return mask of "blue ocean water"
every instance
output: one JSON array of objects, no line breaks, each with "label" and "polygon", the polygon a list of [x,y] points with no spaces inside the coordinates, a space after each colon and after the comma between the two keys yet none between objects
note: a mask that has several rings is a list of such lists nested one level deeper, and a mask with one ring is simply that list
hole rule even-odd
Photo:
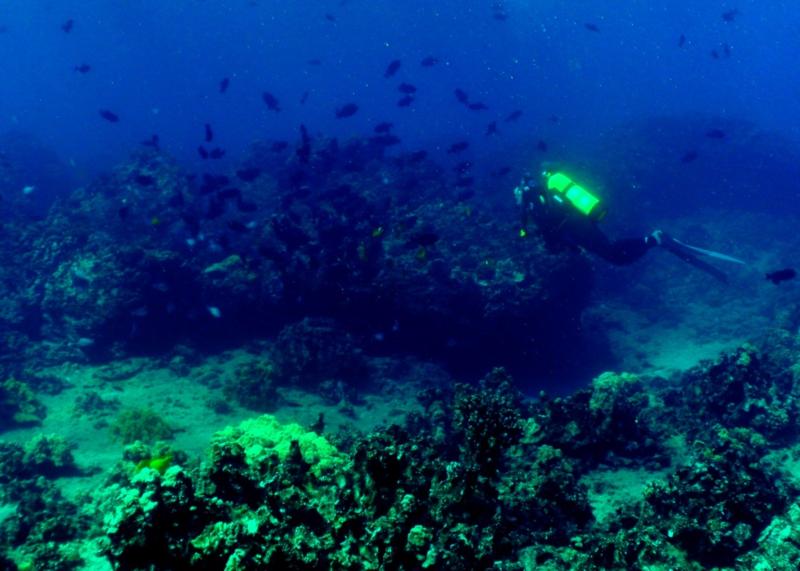
[{"label": "blue ocean water", "polygon": [[[17,0],[0,4],[0,529],[0,569],[311,569],[794,569],[800,559],[798,452],[800,316],[797,292],[800,151],[797,7],[790,1],[410,0],[177,0]],[[576,188],[599,200],[597,210],[578,213]],[[553,174],[570,177],[562,189]]]},{"label": "blue ocean water", "polygon": [[[0,96],[0,129],[32,133],[82,172],[96,172],[116,161],[143,138],[158,132],[165,148],[186,164],[197,166],[196,146],[204,123],[211,122],[231,161],[252,141],[265,136],[282,139],[296,136],[299,122],[330,136],[359,136],[381,121],[393,121],[406,147],[445,148],[453,139],[472,138],[474,156],[492,159],[528,147],[533,137],[568,148],[584,144],[621,124],[657,116],[696,113],[749,121],[792,138],[798,134],[793,112],[796,105],[798,79],[792,56],[800,46],[792,22],[793,7],[788,2],[692,3],[626,2],[612,8],[603,2],[412,2],[400,4],[389,2],[149,2],[130,3],[82,2],[11,2],[2,7],[0,45],[4,83]],[[453,89],[461,88],[490,109],[468,113],[453,99]],[[396,108],[398,83],[412,82],[419,90],[410,108]],[[352,100],[361,106],[359,113],[347,121],[334,119],[335,108]],[[281,102],[281,113],[270,113],[260,99],[261,92],[272,91]],[[120,124],[105,124],[96,113],[103,107],[120,114]],[[484,138],[485,124],[500,118],[501,137]],[[392,59],[403,63],[396,75],[387,80],[382,74]],[[504,126],[502,119],[517,108],[525,112],[518,123]],[[216,86],[223,77],[231,78],[229,91],[221,97]],[[439,60],[432,68],[421,68],[419,62],[429,55]],[[93,68],[85,76],[72,70],[85,62]],[[734,9],[738,15],[728,23],[719,14]],[[60,26],[71,18],[76,25],[66,34]],[[709,56],[714,49],[721,54],[719,61]],[[558,116],[557,126],[547,120]]]}]

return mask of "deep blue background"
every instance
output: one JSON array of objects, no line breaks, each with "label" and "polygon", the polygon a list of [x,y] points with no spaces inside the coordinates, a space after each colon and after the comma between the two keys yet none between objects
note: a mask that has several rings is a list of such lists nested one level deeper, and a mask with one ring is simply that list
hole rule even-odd
[{"label": "deep blue background", "polygon": [[[473,145],[465,156],[491,169],[514,157],[525,157],[540,139],[547,141],[551,155],[578,156],[594,141],[609,137],[614,129],[654,117],[703,115],[744,121],[793,140],[797,138],[798,68],[795,61],[800,51],[795,4],[790,1],[697,2],[693,0],[569,1],[503,2],[507,21],[495,20],[492,1],[350,0],[339,2],[244,0],[227,1],[99,0],[65,1],[19,0],[0,6],[0,133],[12,130],[34,135],[69,163],[76,181],[111,166],[151,133],[159,133],[163,147],[191,168],[199,167],[196,149],[207,121],[215,127],[217,143],[227,149],[226,161],[237,161],[249,143],[260,138],[294,138],[301,121],[317,133],[344,137],[369,132],[378,121],[391,120],[408,148],[444,149],[456,140],[469,139]],[[470,112],[457,104],[452,91],[458,86],[490,107],[489,112]],[[419,90],[415,105],[406,109],[396,108],[400,81],[412,82]],[[335,120],[334,109],[352,100],[362,107],[353,118]],[[278,114],[267,110],[260,98],[264,90],[275,93],[284,109]],[[404,62],[394,79],[383,78],[385,66],[395,58]],[[116,124],[105,122],[97,115],[100,108],[112,109],[122,119]],[[484,137],[487,122],[499,119],[500,137]],[[525,111],[519,123],[506,124],[501,119],[516,108]],[[714,60],[709,53],[729,43],[732,57]],[[430,54],[441,61],[434,68],[421,68],[419,61]],[[225,76],[232,78],[228,93],[219,95],[216,84]],[[741,11],[733,23],[724,22],[720,14],[733,8]],[[84,62],[94,69],[84,76],[72,70]],[[69,35],[59,28],[69,17],[76,21]],[[598,25],[599,33],[585,29],[588,22]],[[676,142],[678,156],[690,147]],[[310,93],[305,106],[298,102],[305,91]],[[684,48],[677,45],[681,33],[687,38]],[[307,65],[317,57],[321,66]]]}]

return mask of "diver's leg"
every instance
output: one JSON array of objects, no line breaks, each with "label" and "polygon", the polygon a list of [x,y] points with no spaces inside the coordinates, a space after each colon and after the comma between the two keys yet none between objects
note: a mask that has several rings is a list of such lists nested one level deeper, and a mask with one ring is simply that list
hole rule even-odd
[{"label": "diver's leg", "polygon": [[652,245],[644,238],[634,238],[632,239],[623,239],[610,242],[607,247],[605,259],[616,265],[628,265],[640,259],[651,249]]},{"label": "diver's leg", "polygon": [[612,241],[602,232],[596,224],[590,224],[583,227],[579,242],[582,247],[615,265],[628,265],[643,257],[657,242],[643,238],[635,238]]}]

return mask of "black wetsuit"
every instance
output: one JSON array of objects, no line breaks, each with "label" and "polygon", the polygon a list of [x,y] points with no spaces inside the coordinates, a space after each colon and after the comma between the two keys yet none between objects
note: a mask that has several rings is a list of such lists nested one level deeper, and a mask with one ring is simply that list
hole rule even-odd
[{"label": "black wetsuit", "polygon": [[575,248],[580,247],[615,265],[624,265],[631,264],[645,255],[658,242],[651,237],[623,239],[612,241],[601,231],[596,220],[578,211],[573,205],[546,189],[528,182],[523,184],[521,197],[522,217],[522,228],[527,233],[529,223],[533,222],[550,250],[555,251],[570,247]]}]

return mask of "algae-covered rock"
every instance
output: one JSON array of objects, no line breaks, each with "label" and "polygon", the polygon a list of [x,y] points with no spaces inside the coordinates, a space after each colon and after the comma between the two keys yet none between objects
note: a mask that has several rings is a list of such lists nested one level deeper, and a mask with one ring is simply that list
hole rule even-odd
[{"label": "algae-covered rock", "polygon": [[25,384],[12,378],[0,383],[0,430],[10,428],[16,425],[23,425],[38,424],[46,415],[45,407],[36,398],[33,391]]},{"label": "algae-covered rock", "polygon": [[262,411],[268,411],[277,407],[280,403],[280,397],[277,391],[276,383],[279,376],[277,367],[272,360],[260,359],[246,362],[239,365],[235,368],[232,378],[226,380],[223,388],[225,396],[252,410]]},{"label": "algae-covered rock", "polygon": [[739,562],[742,568],[751,569],[755,571],[792,570],[800,568],[800,505],[793,503],[785,513],[774,518],[759,536],[756,549],[740,558]]},{"label": "algae-covered rock", "polygon": [[716,422],[727,428],[748,428],[756,431],[766,438],[771,447],[789,442],[799,433],[800,404],[793,389],[794,377],[790,368],[780,361],[774,361],[769,354],[764,354],[751,345],[745,345],[727,353],[712,362],[703,363],[687,372],[681,380],[686,389],[676,389],[672,398],[683,402],[686,414],[678,420],[689,432],[700,437]]},{"label": "algae-covered rock", "polygon": [[718,427],[715,437],[707,444],[698,442],[689,463],[681,467],[664,482],[653,483],[645,489],[643,517],[642,522],[655,527],[669,542],[685,551],[688,557],[704,565],[733,565],[737,557],[756,547],[760,534],[775,516],[783,512],[788,503],[789,491],[777,472],[760,460],[767,446],[762,437],[752,430],[740,429],[729,430]]},{"label": "algae-covered rock", "polygon": [[579,482],[575,463],[565,458],[561,451],[545,444],[536,449],[531,463],[527,455],[512,455],[512,468],[503,476],[499,488],[499,500],[505,508],[505,515],[509,521],[509,535],[521,536],[519,542],[529,541],[533,537],[548,544],[563,545],[580,532],[585,532],[594,519],[588,499],[586,486]]},{"label": "algae-covered rock", "polygon": [[18,564],[29,560],[32,569],[72,569],[80,567],[81,558],[70,543],[84,537],[89,527],[89,519],[74,501],[66,499],[53,481],[60,476],[71,475],[76,471],[71,454],[72,445],[57,436],[47,436],[39,435],[23,445],[0,442],[0,552],[14,548]]},{"label": "algae-covered rock", "polygon": [[164,440],[173,438],[175,430],[155,411],[145,408],[122,410],[110,427],[112,437],[126,445],[138,440],[148,443],[153,443],[159,440]]},{"label": "algae-covered rock", "polygon": [[61,436],[54,434],[46,435],[40,434],[33,438],[24,445],[24,453],[23,462],[32,470],[39,474],[54,475],[61,475],[77,470],[72,452],[76,446],[72,443],[68,442]]},{"label": "algae-covered rock", "polygon": [[661,406],[647,387],[634,375],[626,374],[604,373],[596,378],[589,388],[581,390],[567,397],[541,401],[534,407],[535,432],[528,435],[530,443],[548,444],[561,450],[570,457],[579,461],[583,470],[595,467],[600,463],[621,464],[642,460],[655,467],[662,467],[670,462],[663,444],[662,430],[659,420]]},{"label": "algae-covered rock", "polygon": [[306,429],[295,423],[281,424],[273,415],[263,415],[253,419],[247,420],[235,427],[228,427],[217,433],[212,440],[212,449],[234,446],[242,449],[246,466],[257,471],[270,462],[272,456],[279,462],[285,462],[292,452],[292,443],[296,442],[303,461],[308,464],[311,474],[318,478],[336,473],[344,468],[346,456],[340,452],[324,437]]},{"label": "algae-covered rock", "polygon": [[334,321],[325,319],[305,319],[284,328],[279,335],[275,353],[275,359],[279,373],[279,378],[284,384],[296,385],[318,392],[329,401],[338,402],[344,398],[351,398],[357,388],[363,388],[369,378],[369,370],[363,352],[358,346],[352,336],[338,327]]},{"label": "algae-covered rock", "polygon": [[105,555],[117,568],[130,569],[147,568],[154,565],[161,568],[181,568],[189,558],[190,537],[201,532],[206,514],[206,505],[198,498],[192,478],[180,466],[172,466],[162,475],[159,471],[148,468],[137,471],[128,482],[112,485],[103,490],[97,504],[98,513],[102,514],[102,529],[106,538],[103,550]]}]

